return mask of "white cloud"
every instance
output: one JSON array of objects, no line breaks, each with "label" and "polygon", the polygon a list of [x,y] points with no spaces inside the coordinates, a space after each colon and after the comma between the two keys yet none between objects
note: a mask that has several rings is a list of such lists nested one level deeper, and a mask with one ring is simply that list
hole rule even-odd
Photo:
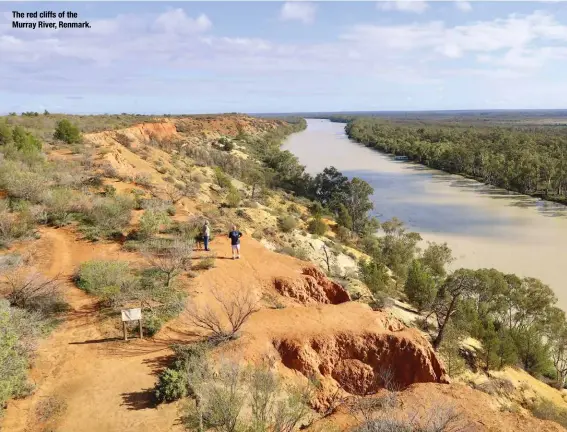
[{"label": "white cloud", "polygon": [[197,33],[205,31],[212,27],[212,23],[206,15],[202,14],[195,19],[187,16],[182,8],[176,8],[168,11],[158,16],[154,23],[154,28],[159,31],[159,30],[170,33],[176,33],[180,34],[187,33]]},{"label": "white cloud", "polygon": [[472,6],[471,3],[465,0],[456,0],[455,3],[456,8],[464,12],[468,12],[472,10]]},{"label": "white cloud", "polygon": [[283,20],[295,20],[300,21],[307,24],[314,22],[316,7],[314,4],[306,2],[290,1],[284,3],[280,12],[280,18]]},{"label": "white cloud", "polygon": [[387,11],[395,11],[415,13],[421,14],[427,10],[428,6],[427,2],[422,0],[395,0],[391,1],[378,2],[377,6],[378,8]]},{"label": "white cloud", "polygon": [[[188,16],[183,9],[172,9],[160,14],[129,14],[92,22],[93,30],[81,32],[57,31],[49,34],[0,28],[0,92],[43,92],[47,90],[69,94],[86,89],[102,94],[143,94],[147,91],[179,96],[179,89],[190,89],[203,96],[207,90],[232,97],[234,89],[267,93],[273,96],[290,82],[310,95],[312,91],[330,92],[331,83],[336,83],[332,90],[337,99],[350,98],[363,101],[364,93],[346,94],[342,89],[365,84],[371,89],[378,82],[392,89],[400,85],[428,88],[443,85],[448,95],[456,88],[449,84],[464,79],[479,82],[499,81],[505,87],[508,79],[544,82],[540,69],[549,67],[550,74],[567,67],[567,25],[559,22],[551,15],[541,12],[524,15],[513,14],[500,19],[467,22],[461,25],[450,25],[443,21],[422,19],[406,24],[359,24],[340,29],[336,37],[321,43],[306,42],[283,43],[268,38],[246,37],[246,33],[219,35],[214,33],[211,21],[204,15]],[[287,16],[306,22],[297,11]],[[290,1],[291,5],[312,6],[308,3]],[[376,99],[375,93],[369,92],[367,100]],[[412,97],[418,102],[420,95],[412,91]]]}]

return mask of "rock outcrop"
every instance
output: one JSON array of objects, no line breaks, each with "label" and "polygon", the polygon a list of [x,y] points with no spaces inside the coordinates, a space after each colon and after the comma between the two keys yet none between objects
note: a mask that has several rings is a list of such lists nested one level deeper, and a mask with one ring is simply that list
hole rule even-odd
[{"label": "rock outcrop", "polygon": [[296,299],[303,304],[323,303],[326,304],[338,304],[350,301],[350,297],[347,291],[339,284],[327,278],[323,272],[313,267],[309,267],[304,269],[300,278],[279,277],[274,280],[274,287],[281,295]]},{"label": "rock outcrop", "polygon": [[287,367],[297,371],[307,377],[314,377],[322,383],[322,390],[315,405],[319,409],[326,409],[337,388],[349,394],[362,396],[373,394],[383,388],[396,389],[403,389],[414,383],[448,383],[449,380],[444,367],[429,343],[417,330],[407,328],[389,316],[387,320],[377,320],[378,326],[358,332],[342,332],[302,338],[275,340],[274,345],[280,355],[282,363]]}]

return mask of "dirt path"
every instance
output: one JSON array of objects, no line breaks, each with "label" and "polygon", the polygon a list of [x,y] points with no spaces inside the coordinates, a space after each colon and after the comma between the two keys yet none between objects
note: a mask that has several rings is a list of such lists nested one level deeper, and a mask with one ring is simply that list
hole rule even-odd
[{"label": "dirt path", "polygon": [[[45,274],[51,276],[60,275],[66,299],[72,309],[51,336],[42,342],[30,377],[36,386],[36,392],[27,398],[10,402],[3,422],[3,430],[9,432],[28,432],[44,430],[37,422],[36,408],[43,399],[54,396],[66,402],[66,409],[57,425],[57,432],[98,431],[180,431],[178,405],[171,404],[154,407],[151,401],[151,391],[156,379],[155,373],[163,367],[170,353],[168,346],[173,341],[194,339],[194,335],[184,332],[186,321],[183,316],[173,321],[153,339],[124,341],[108,339],[101,331],[95,300],[76,287],[70,280],[80,263],[92,259],[114,259],[138,261],[140,256],[122,251],[118,244],[95,244],[79,240],[73,232],[65,229],[44,229],[40,240],[31,244],[35,251],[36,267]],[[230,290],[251,289],[261,292],[275,275],[298,275],[301,264],[290,257],[274,254],[251,238],[244,242],[241,260],[230,260],[230,247],[227,240],[214,242],[212,249],[217,258],[215,268],[204,272],[194,280],[191,294],[208,302],[211,288]],[[206,255],[203,251],[196,251],[196,258]]]},{"label": "dirt path", "polygon": [[120,251],[118,245],[112,244],[96,245],[76,240],[73,234],[65,230],[46,229],[37,243],[38,268],[49,276],[61,275],[65,296],[72,309],[60,326],[41,344],[35,364],[29,375],[37,390],[32,397],[10,402],[3,423],[3,430],[13,432],[42,430],[37,423],[35,411],[40,401],[54,395],[67,403],[66,410],[57,428],[58,432],[135,430],[144,431],[166,431],[175,429],[177,413],[174,405],[152,409],[148,408],[148,389],[152,387],[155,381],[154,371],[169,352],[165,345],[148,341],[133,340],[127,343],[105,339],[97,324],[99,318],[94,299],[75,287],[69,280],[80,263],[93,258],[116,259],[129,259],[128,254]]}]

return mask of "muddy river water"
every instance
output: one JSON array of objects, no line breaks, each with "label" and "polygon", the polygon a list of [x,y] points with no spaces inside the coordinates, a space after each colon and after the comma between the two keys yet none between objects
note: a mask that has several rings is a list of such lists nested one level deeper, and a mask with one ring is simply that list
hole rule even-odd
[{"label": "muddy river water", "polygon": [[310,173],[316,173],[328,166],[334,166],[349,177],[359,177],[371,184],[375,192],[372,198],[375,206],[375,214],[382,221],[397,216],[412,230],[419,232],[426,241],[445,242],[452,248],[455,261],[450,267],[495,268],[503,272],[535,277],[550,285],[557,295],[561,308],[567,308],[567,207],[492,187],[456,175],[452,175],[411,163],[396,161],[389,156],[367,148],[348,139],[344,132],[344,124],[309,118],[307,129],[288,138],[282,148],[295,154]]}]

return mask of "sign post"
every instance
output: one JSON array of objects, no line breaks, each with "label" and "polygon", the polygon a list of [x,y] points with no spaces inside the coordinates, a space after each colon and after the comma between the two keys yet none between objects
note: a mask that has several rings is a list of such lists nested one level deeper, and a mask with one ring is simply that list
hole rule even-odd
[{"label": "sign post", "polygon": [[139,329],[140,339],[143,339],[142,325],[142,321],[141,308],[135,308],[131,309],[127,309],[121,310],[121,315],[123,324],[123,328],[124,340],[127,341],[127,322],[134,321],[138,321],[139,325]]}]

